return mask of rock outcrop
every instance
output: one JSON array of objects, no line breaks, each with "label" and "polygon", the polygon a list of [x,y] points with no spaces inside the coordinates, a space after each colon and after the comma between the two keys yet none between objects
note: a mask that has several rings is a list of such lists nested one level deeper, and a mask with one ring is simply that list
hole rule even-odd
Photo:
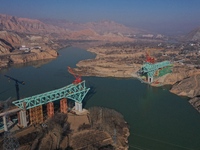
[{"label": "rock outcrop", "polygon": [[164,80],[164,84],[173,85],[178,82],[190,77],[196,74],[200,73],[200,70],[195,68],[187,67],[189,66],[177,65],[175,64],[173,67],[173,71],[170,75],[169,73]]},{"label": "rock outcrop", "polygon": [[189,77],[182,80],[178,83],[174,84],[171,90],[170,90],[171,92],[181,96],[186,96],[190,98],[196,97],[196,96],[200,95],[200,74],[196,74],[198,75],[194,75]]},{"label": "rock outcrop", "polygon": [[177,83],[173,85],[171,90],[170,90],[171,92],[176,94],[180,96],[185,96],[190,98],[189,102],[196,110],[200,112],[200,72],[197,74],[196,74],[184,79]]},{"label": "rock outcrop", "polygon": [[0,40],[0,55],[5,54],[3,55],[8,54],[11,52],[12,48],[13,47],[9,45],[5,40],[1,39]]},{"label": "rock outcrop", "polygon": [[199,97],[195,97],[189,100],[189,102],[199,113],[200,111],[200,97],[198,96]]},{"label": "rock outcrop", "polygon": [[21,37],[17,34],[12,32],[4,31],[0,31],[0,39],[4,40],[4,42],[8,43],[6,44],[12,47],[17,47],[15,46],[19,47],[22,43],[23,41]]}]

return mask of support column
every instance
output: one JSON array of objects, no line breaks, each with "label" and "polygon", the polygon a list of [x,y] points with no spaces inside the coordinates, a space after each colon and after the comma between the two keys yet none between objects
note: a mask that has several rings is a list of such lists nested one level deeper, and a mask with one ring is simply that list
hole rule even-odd
[{"label": "support column", "polygon": [[79,103],[75,102],[75,110],[78,110],[79,108],[78,104]]},{"label": "support column", "polygon": [[19,119],[18,120],[19,125],[23,127],[27,127],[27,121],[26,110],[21,110],[18,114]]},{"label": "support column", "polygon": [[148,75],[148,83],[152,83],[153,81],[153,77],[149,77]]},{"label": "support column", "polygon": [[82,103],[78,103],[78,111],[81,112],[82,110]]},{"label": "support column", "polygon": [[3,116],[4,129],[4,131],[8,131],[7,120],[6,121],[6,116],[7,115]]},{"label": "support column", "polygon": [[53,102],[49,102],[47,105],[47,113],[49,118],[53,117],[54,115],[54,106]]},{"label": "support column", "polygon": [[67,100],[68,99],[64,98],[60,100],[60,112],[63,113],[67,113],[68,108],[67,104]]}]

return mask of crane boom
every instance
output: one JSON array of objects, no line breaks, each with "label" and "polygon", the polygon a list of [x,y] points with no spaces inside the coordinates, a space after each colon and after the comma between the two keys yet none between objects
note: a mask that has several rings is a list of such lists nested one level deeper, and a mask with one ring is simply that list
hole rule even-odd
[{"label": "crane boom", "polygon": [[74,82],[73,83],[73,84],[77,84],[81,82],[82,81],[81,76],[75,74],[72,68],[68,66],[68,72],[74,76],[75,78]]},{"label": "crane boom", "polygon": [[20,96],[19,98],[19,84],[25,85],[25,82],[24,81],[20,81],[14,78],[7,75],[3,75],[6,77],[10,80],[11,80],[15,81],[15,85],[16,89],[17,98],[19,101]]},{"label": "crane boom", "polygon": [[14,78],[7,75],[3,75],[9,79],[21,84],[24,85],[26,83],[24,81],[20,81]]}]

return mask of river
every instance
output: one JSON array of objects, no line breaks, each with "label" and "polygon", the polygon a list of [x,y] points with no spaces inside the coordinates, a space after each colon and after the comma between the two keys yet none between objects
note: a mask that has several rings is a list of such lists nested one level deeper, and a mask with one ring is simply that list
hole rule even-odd
[{"label": "river", "polygon": [[[192,150],[192,149],[196,150],[200,148],[200,115],[188,102],[186,98],[180,97],[169,92],[167,87],[154,88],[135,79],[104,78],[96,77],[82,77],[86,81],[86,85],[92,89],[84,101],[84,107],[87,108],[94,106],[100,106],[114,109],[120,112],[128,123],[130,127],[130,135],[129,140],[130,150]],[[25,82],[25,85],[21,85],[19,86],[21,98],[37,94],[62,87],[72,83],[74,77],[68,73],[67,66],[75,67],[76,63],[81,60],[95,57],[95,55],[84,50],[83,49],[70,47],[71,48],[65,48],[59,51],[59,58],[47,62],[41,66],[38,64],[42,62],[34,63],[38,66],[33,68],[32,63],[21,66],[13,66],[8,69],[1,70],[0,83],[0,100],[5,100],[10,97],[15,98],[16,97],[15,88],[15,83],[12,81],[9,82],[3,75],[8,75]]]}]

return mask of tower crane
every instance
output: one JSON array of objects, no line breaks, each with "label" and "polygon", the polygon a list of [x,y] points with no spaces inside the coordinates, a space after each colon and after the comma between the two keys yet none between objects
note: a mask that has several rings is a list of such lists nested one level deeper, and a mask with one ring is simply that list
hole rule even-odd
[{"label": "tower crane", "polygon": [[68,72],[74,76],[75,77],[75,81],[74,79],[73,84],[77,84],[81,82],[82,81],[81,76],[75,74],[72,68],[68,66]]},{"label": "tower crane", "polygon": [[24,85],[25,85],[25,82],[24,81],[20,81],[14,78],[7,75],[3,75],[6,77],[10,80],[16,81],[15,82],[16,92],[17,96],[17,100],[19,100],[20,96],[19,95],[19,84]]}]

